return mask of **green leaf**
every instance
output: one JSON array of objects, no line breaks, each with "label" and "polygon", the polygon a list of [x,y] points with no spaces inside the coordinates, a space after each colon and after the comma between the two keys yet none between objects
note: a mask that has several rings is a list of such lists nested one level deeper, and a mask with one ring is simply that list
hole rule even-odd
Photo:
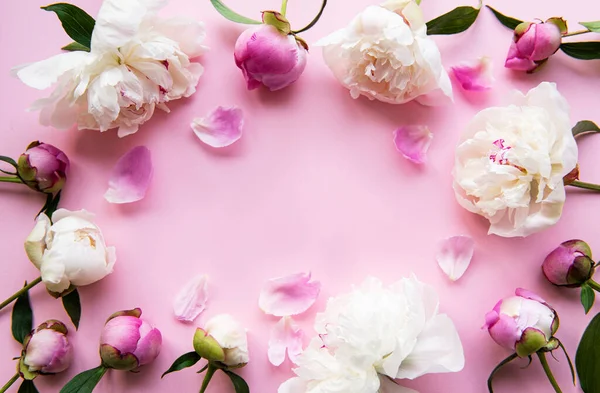
[{"label": "green leaf", "polygon": [[586,393],[596,393],[600,392],[600,378],[597,377],[600,375],[600,345],[597,344],[600,342],[600,312],[593,319],[588,326],[582,337],[577,350],[575,362],[582,390]]},{"label": "green leaf", "polygon": [[[493,380],[497,372],[506,365],[514,360],[518,358],[518,354],[514,353],[503,360],[497,365],[491,373],[489,377],[487,382],[489,393],[493,393]],[[530,363],[531,365],[531,356],[529,356]]]},{"label": "green leaf", "polygon": [[243,378],[236,374],[232,372],[227,370],[223,370],[229,377],[234,386],[235,390],[236,393],[249,393],[249,388],[247,384]]},{"label": "green leaf", "polygon": [[584,308],[586,314],[589,312],[593,305],[595,300],[595,292],[589,285],[585,284],[581,286],[581,302]]},{"label": "green leaf", "polygon": [[33,381],[34,380],[23,380],[23,381],[19,388],[17,393],[39,393]]},{"label": "green leaf", "polygon": [[78,7],[67,3],[57,3],[44,7],[40,7],[44,10],[54,12],[56,13],[67,35],[76,42],[88,48],[91,48],[91,40],[92,34],[95,24],[95,19]]},{"label": "green leaf", "polygon": [[588,120],[583,120],[585,121],[579,121],[572,130],[574,136],[576,137],[580,135],[592,132],[600,132],[600,127],[593,122]]},{"label": "green leaf", "polygon": [[69,316],[76,329],[78,329],[81,316],[81,307],[80,298],[77,289],[75,289],[67,295],[62,297],[62,302],[65,310]]},{"label": "green leaf", "polygon": [[590,31],[599,33],[600,31],[600,21],[595,21],[591,22],[580,22],[581,25],[585,27]]},{"label": "green leaf", "polygon": [[57,210],[59,202],[60,202],[62,190],[61,190],[54,196],[53,197],[50,193],[48,198],[52,197],[53,198],[47,200],[45,205],[42,211],[43,212],[49,217],[51,218],[53,213]]},{"label": "green leaf", "polygon": [[501,24],[510,29],[513,30],[520,24],[524,22],[523,21],[504,15],[488,5],[489,6],[485,6],[490,9],[494,14]]},{"label": "green leaf", "polygon": [[476,20],[480,12],[480,8],[476,8],[468,6],[461,6],[439,17],[427,22],[427,35],[448,35],[460,33],[468,29]]},{"label": "green leaf", "polygon": [[600,42],[596,41],[590,41],[588,42],[579,42],[565,43],[561,44],[560,48],[563,52],[572,57],[579,59],[585,60],[589,60],[600,59]]},{"label": "green leaf", "polygon": [[60,391],[60,393],[91,393],[99,382],[108,369],[101,365],[99,367],[89,370],[83,372],[77,375],[66,384]]},{"label": "green leaf", "polygon": [[[27,336],[30,334],[33,328],[33,314],[30,303],[29,294],[26,290],[22,295],[18,297],[13,307],[12,314],[12,334],[15,340],[22,344]],[[25,282],[25,286],[27,286],[27,282]]]},{"label": "green leaf", "polygon": [[16,162],[16,161],[9,157],[4,156],[0,156],[0,161],[2,161],[8,163],[14,167],[16,170],[18,166],[18,165]]},{"label": "green leaf", "polygon": [[235,12],[229,8],[219,0],[210,0],[215,9],[223,16],[227,19],[234,22],[244,24],[262,24],[262,22],[260,21],[245,17]]},{"label": "green leaf", "polygon": [[90,48],[83,45],[77,42],[73,42],[61,48],[62,50],[69,51],[81,51],[90,52]]},{"label": "green leaf", "polygon": [[196,364],[201,358],[196,352],[189,352],[177,358],[168,370],[162,374],[161,378],[170,373],[178,371],[192,366]]}]

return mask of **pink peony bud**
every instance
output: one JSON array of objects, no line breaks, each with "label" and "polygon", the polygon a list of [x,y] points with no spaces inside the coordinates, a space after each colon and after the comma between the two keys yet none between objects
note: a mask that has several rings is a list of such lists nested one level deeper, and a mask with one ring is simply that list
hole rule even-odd
[{"label": "pink peony bud", "polygon": [[493,310],[486,314],[486,322],[485,326],[493,340],[500,345],[516,352],[519,357],[527,357],[545,348],[553,349],[557,341],[552,338],[558,329],[559,321],[555,311],[542,299],[538,295],[523,289],[516,289],[516,296],[504,299],[497,303]]},{"label": "pink peony bud", "polygon": [[55,193],[61,190],[67,178],[67,173],[70,163],[66,155],[59,149],[49,144],[41,143],[36,141],[30,144],[25,152],[20,157],[18,161],[18,176],[29,187],[37,191],[50,194]]},{"label": "pink peony bud", "polygon": [[42,324],[29,335],[24,342],[23,357],[23,364],[27,367],[30,373],[54,374],[64,371],[69,367],[73,357],[72,348],[67,338],[68,329],[62,322],[54,320],[48,320]]},{"label": "pink peony bud", "polygon": [[571,240],[563,243],[546,257],[542,265],[542,269],[545,276],[551,283],[558,286],[579,287],[591,279],[594,273],[594,263],[592,259],[592,253],[588,244],[580,240]]},{"label": "pink peony bud", "polygon": [[536,69],[558,50],[561,44],[562,33],[560,28],[557,24],[549,22],[541,23],[523,22],[515,28],[514,40],[511,46],[505,63],[505,67],[520,71],[532,72]]},{"label": "pink peony bud", "polygon": [[273,91],[283,89],[297,80],[305,69],[307,58],[307,51],[303,44],[290,34],[285,34],[272,25],[263,24],[248,29],[241,34],[236,43],[234,53],[236,64],[243,72],[249,90],[258,88],[261,84]]},{"label": "pink peony bud", "polygon": [[127,371],[134,370],[155,360],[160,353],[162,341],[162,336],[159,330],[154,328],[148,323],[140,318],[142,312],[138,307],[135,310],[123,311],[113,314],[108,320],[102,332],[100,340],[100,355],[104,366],[110,368]]}]

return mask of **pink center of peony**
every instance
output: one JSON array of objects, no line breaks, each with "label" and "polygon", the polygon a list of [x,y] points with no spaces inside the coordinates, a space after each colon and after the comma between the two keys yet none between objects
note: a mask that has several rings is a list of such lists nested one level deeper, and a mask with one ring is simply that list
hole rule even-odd
[{"label": "pink center of peony", "polygon": [[499,139],[495,141],[494,140],[493,145],[499,149],[499,150],[489,155],[490,160],[495,163],[502,165],[510,165],[510,164],[506,156],[507,156],[508,152],[512,147],[504,145],[505,141],[503,139]]}]

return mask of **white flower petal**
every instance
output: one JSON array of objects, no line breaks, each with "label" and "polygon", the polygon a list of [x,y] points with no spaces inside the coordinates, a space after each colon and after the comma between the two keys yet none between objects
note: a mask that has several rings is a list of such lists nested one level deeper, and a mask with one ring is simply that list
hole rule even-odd
[{"label": "white flower petal", "polygon": [[450,279],[450,280],[455,281],[462,277],[471,263],[475,247],[474,240],[468,236],[454,236],[445,240],[441,246],[436,256],[437,261],[439,266]]},{"label": "white flower petal", "polygon": [[310,308],[316,300],[320,292],[321,286],[320,282],[316,281],[311,281],[311,273],[298,273],[287,276],[272,279],[267,282],[260,294],[259,301],[259,306],[262,311],[268,314],[281,317],[301,314]]},{"label": "white flower petal", "polygon": [[104,0],[96,19],[91,41],[91,48],[93,52],[101,52],[111,50],[122,47],[130,41],[135,36],[146,13],[146,8],[143,3],[137,0],[130,0],[126,1],[118,0]]},{"label": "white flower petal", "polygon": [[192,322],[205,310],[208,299],[208,276],[204,275],[200,275],[189,281],[179,292],[174,301],[174,312],[175,316],[179,321]]},{"label": "white flower petal", "polygon": [[120,158],[113,169],[109,183],[109,188],[104,196],[108,202],[121,204],[134,202],[143,199],[150,184],[153,174],[153,166],[149,149],[144,146],[136,146]]},{"label": "white flower petal", "polygon": [[286,353],[287,352],[288,356],[293,363],[296,363],[296,360],[302,351],[302,346],[303,332],[291,317],[282,317],[272,331],[271,334],[268,345],[268,358],[272,365],[279,366],[284,362]]},{"label": "white flower petal", "polygon": [[59,54],[42,61],[19,67],[15,70],[18,78],[27,85],[36,89],[42,90],[48,88],[57,82],[58,78],[67,72],[74,69],[83,63],[89,54],[86,52],[76,51],[78,52],[72,52]]},{"label": "white flower petal", "polygon": [[241,138],[244,121],[243,118],[243,113],[241,109],[237,107],[225,107],[219,106],[206,117],[192,120],[191,127],[198,138],[203,142],[212,147],[219,148],[229,146]]},{"label": "white flower petal", "polygon": [[40,269],[44,252],[46,248],[46,237],[51,225],[50,220],[46,214],[42,213],[36,219],[35,227],[25,241],[25,250],[28,257],[33,264],[39,269]]}]

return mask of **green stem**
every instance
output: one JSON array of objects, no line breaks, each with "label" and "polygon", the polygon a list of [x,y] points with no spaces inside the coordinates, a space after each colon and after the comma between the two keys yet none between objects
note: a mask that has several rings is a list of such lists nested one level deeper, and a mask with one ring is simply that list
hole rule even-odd
[{"label": "green stem", "polygon": [[596,282],[592,279],[590,279],[587,283],[591,288],[598,292],[600,292],[600,284]]},{"label": "green stem", "polygon": [[575,31],[574,32],[565,34],[563,37],[569,37],[583,34],[590,33],[591,31],[587,29],[583,30]]},{"label": "green stem", "polygon": [[327,0],[322,0],[322,4],[320,10],[316,16],[308,25],[301,29],[296,31],[294,31],[291,33],[298,34],[308,30],[314,26],[318,21],[321,17],[327,4]]},{"label": "green stem", "polygon": [[3,393],[7,391],[18,379],[19,378],[19,374],[17,373],[0,389],[0,393]]},{"label": "green stem", "polygon": [[[1,310],[14,301],[24,293],[41,282],[42,281],[41,277],[38,277],[38,278],[34,280],[26,286],[22,288],[22,289],[18,291],[10,297],[0,304],[0,310]],[[2,393],[2,391],[0,391],[0,393]]]},{"label": "green stem", "polygon": [[281,13],[285,18],[287,10],[287,6],[288,0],[283,0],[281,8]]},{"label": "green stem", "polygon": [[541,352],[537,352],[537,354],[539,358],[543,368],[548,378],[556,393],[562,393],[562,392],[548,364],[545,353]]},{"label": "green stem", "polygon": [[514,353],[499,363],[494,369],[490,375],[487,382],[489,393],[493,393],[493,380],[496,373],[503,367],[517,358],[518,358],[518,354]]},{"label": "green stem", "polygon": [[600,185],[599,185],[591,183],[582,182],[577,180],[567,184],[571,186],[589,190],[600,191]]},{"label": "green stem", "polygon": [[212,362],[209,362],[207,371],[202,384],[200,391],[200,393],[204,393],[208,386],[211,380],[218,368],[213,365]]},{"label": "green stem", "polygon": [[23,183],[20,178],[16,177],[12,177],[0,176],[0,182],[15,183]]}]

